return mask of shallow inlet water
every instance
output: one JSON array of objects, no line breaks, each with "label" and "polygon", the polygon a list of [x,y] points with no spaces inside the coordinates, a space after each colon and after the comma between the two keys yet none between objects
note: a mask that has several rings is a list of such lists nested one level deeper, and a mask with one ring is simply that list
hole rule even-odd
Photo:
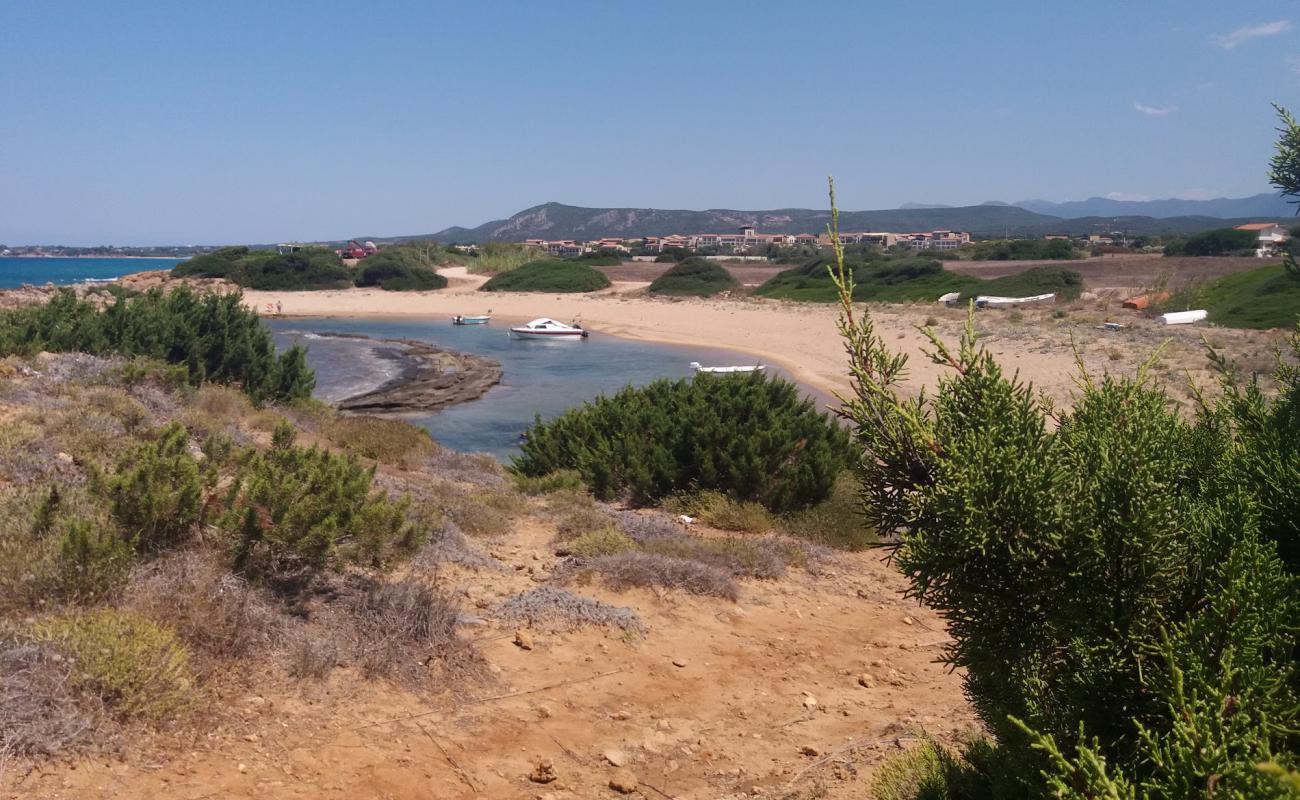
[{"label": "shallow inlet water", "polygon": [[[268,319],[279,347],[300,343],[308,348],[308,361],[317,374],[317,398],[332,402],[373,388],[400,374],[401,365],[375,351],[384,349],[382,343],[351,339],[321,338],[322,333],[364,334],[371,337],[416,339],[468,353],[485,355],[503,363],[503,381],[479,399],[430,414],[409,414],[405,417],[427,428],[439,443],[461,452],[486,452],[506,461],[516,452],[521,435],[538,414],[545,420],[600,394],[611,394],[628,385],[642,385],[657,379],[691,377],[690,361],[711,365],[753,364],[755,357],[719,348],[659,344],[607,336],[594,329],[588,339],[579,341],[517,340],[509,338],[505,322],[481,326],[452,326],[448,320],[394,321],[345,318]],[[822,407],[829,400],[825,395],[805,389]],[[769,367],[768,372],[791,378],[781,368]]]},{"label": "shallow inlet water", "polygon": [[184,259],[98,258],[50,258],[0,257],[0,288],[15,288],[25,284],[40,286],[50,283],[64,285],[89,281],[107,281],[129,274],[142,271],[170,269]]}]

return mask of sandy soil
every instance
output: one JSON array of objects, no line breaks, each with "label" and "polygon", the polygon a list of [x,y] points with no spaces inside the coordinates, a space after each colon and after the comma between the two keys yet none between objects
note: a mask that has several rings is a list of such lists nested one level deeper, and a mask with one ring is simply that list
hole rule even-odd
[{"label": "sandy soil", "polygon": [[[921,729],[949,743],[974,729],[975,720],[962,698],[959,676],[935,661],[948,637],[936,615],[901,597],[903,579],[871,553],[838,554],[814,575],[797,571],[780,582],[745,582],[740,602],[638,590],[615,595],[596,586],[578,587],[582,594],[635,609],[651,629],[643,639],[588,628],[571,634],[531,631],[531,651],[515,646],[513,630],[490,623],[469,630],[491,667],[487,682],[458,691],[424,697],[339,670],[323,684],[276,685],[263,675],[255,693],[233,688],[218,697],[227,712],[197,729],[133,739],[122,756],[86,758],[69,764],[46,764],[0,784],[0,797],[60,800],[76,798],[402,798],[610,798],[611,750],[619,751],[642,784],[637,798],[859,798],[864,796],[875,764],[913,742]],[[506,569],[473,572],[444,565],[440,580],[473,611],[535,586],[555,560],[549,527],[530,521],[489,548]],[[538,759],[550,760],[558,778],[544,785],[527,778]]]},{"label": "sandy soil", "polygon": [[[830,305],[776,301],[745,297],[718,299],[659,299],[646,297],[641,282],[617,282],[611,289],[584,295],[475,292],[484,279],[457,268],[442,270],[451,283],[446,290],[423,293],[398,293],[367,289],[309,292],[245,292],[246,301],[261,311],[280,302],[285,316],[345,316],[449,318],[453,315],[492,312],[495,324],[516,323],[540,316],[580,320],[594,335],[609,334],[653,341],[734,349],[782,366],[801,381],[825,393],[848,392],[844,352],[836,328],[837,310]],[[1065,307],[979,312],[976,323],[1003,365],[1064,403],[1076,387],[1076,347],[1091,372],[1132,370],[1167,337],[1175,344],[1165,353],[1186,356],[1177,366],[1197,371],[1204,366],[1199,338],[1208,330],[1200,326],[1162,327],[1135,312],[1120,309],[1117,295],[1071,304]],[[945,339],[955,339],[964,324],[965,312],[936,305],[873,306],[878,328],[888,342],[911,354],[909,388],[933,387],[942,370],[921,353],[928,342],[916,326],[930,323]],[[1214,329],[1215,339],[1247,356],[1266,350],[1277,337],[1267,333]],[[1118,334],[1096,330],[1102,321],[1114,319],[1131,327]]]}]

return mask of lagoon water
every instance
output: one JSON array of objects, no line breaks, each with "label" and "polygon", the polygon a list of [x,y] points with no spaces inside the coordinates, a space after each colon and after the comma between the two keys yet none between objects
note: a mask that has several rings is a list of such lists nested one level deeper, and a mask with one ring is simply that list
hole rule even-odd
[{"label": "lagoon water", "polygon": [[89,281],[106,281],[140,271],[170,269],[183,259],[97,258],[54,258],[0,257],[0,288],[14,288],[27,284],[41,286],[49,283],[64,285]]},{"label": "lagoon water", "polygon": [[[507,324],[494,322],[485,326],[453,326],[448,320],[398,321],[344,318],[268,319],[279,347],[300,343],[308,348],[308,361],[317,373],[317,397],[331,402],[375,387],[398,374],[398,364],[375,355],[376,343],[352,339],[320,338],[319,333],[363,334],[374,338],[413,339],[496,359],[503,364],[503,381],[481,398],[431,414],[407,415],[411,420],[426,427],[441,444],[461,452],[486,452],[505,460],[516,452],[521,435],[538,414],[545,420],[600,394],[611,394],[628,385],[643,385],[659,378],[685,378],[693,374],[688,365],[692,361],[714,365],[755,363],[754,357],[716,348],[668,345],[617,338],[593,330],[589,339],[577,341],[516,340],[508,337]],[[788,377],[781,370],[769,367],[769,371]]]}]

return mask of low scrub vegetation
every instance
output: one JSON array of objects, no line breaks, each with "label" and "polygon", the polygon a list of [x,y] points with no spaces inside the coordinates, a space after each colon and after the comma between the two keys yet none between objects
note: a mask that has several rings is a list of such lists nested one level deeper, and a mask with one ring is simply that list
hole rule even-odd
[{"label": "low scrub vegetation", "polygon": [[48,304],[0,311],[0,355],[74,351],[92,354],[117,354],[129,357],[145,357],[183,366],[188,381],[196,386],[206,381],[238,385],[255,401],[291,401],[309,398],[316,382],[301,348],[296,347],[277,355],[269,332],[237,294],[198,293],[182,287],[165,293],[158,289],[130,298],[117,298],[103,310],[91,301],[79,299],[72,289],[59,290]]},{"label": "low scrub vegetation", "polygon": [[847,437],[837,425],[799,395],[797,387],[783,380],[757,375],[701,375],[692,380],[658,381],[641,388],[628,388],[611,397],[601,397],[548,422],[537,422],[531,429],[512,468],[519,474],[536,477],[564,469],[576,470],[597,497],[605,500],[625,496],[641,506],[682,491],[712,489],[742,501],[753,501],[777,512],[812,506],[826,498],[848,455]]},{"label": "low scrub vegetation", "polygon": [[[853,299],[858,302],[932,302],[942,295],[951,292],[972,296],[979,294],[1007,296],[1025,296],[1054,293],[1061,299],[1074,299],[1083,289],[1082,276],[1076,271],[1053,265],[1030,268],[1018,274],[991,280],[985,280],[950,272],[938,260],[913,257],[890,257],[863,261],[846,261],[845,267],[854,277]],[[756,290],[757,295],[771,298],[835,303],[839,296],[828,267],[833,265],[833,258],[822,256],[796,268],[779,273]]]},{"label": "low scrub vegetation", "polygon": [[404,468],[413,468],[439,448],[426,429],[404,420],[370,416],[339,415],[329,420],[323,427],[324,435],[331,444],[357,456]]},{"label": "low scrub vegetation", "polygon": [[247,289],[275,291],[291,291],[347,288],[353,284],[353,274],[333,251],[322,247],[305,247],[296,252],[281,254],[271,250],[255,250],[242,246],[220,248],[212,253],[193,257],[176,265],[171,273],[176,277],[221,278]]},{"label": "low scrub vegetation", "polygon": [[692,257],[679,262],[651,283],[647,290],[652,295],[707,297],[739,287],[739,282],[721,265],[703,258]]},{"label": "low scrub vegetation", "polygon": [[1300,318],[1300,269],[1294,268],[1293,257],[1288,255],[1288,262],[1264,266],[1251,270],[1228,275],[1175,296],[1163,306],[1165,310],[1180,310],[1192,308],[1203,308],[1209,311],[1209,322],[1228,327],[1264,329],[1293,327]]},{"label": "low scrub vegetation", "polygon": [[610,287],[611,282],[604,274],[584,263],[553,260],[531,261],[511,271],[500,272],[490,279],[481,287],[482,291],[577,293],[589,292]]},{"label": "low scrub vegetation", "polygon": [[172,631],[142,616],[114,609],[102,609],[54,617],[40,622],[33,629],[34,638],[51,646],[72,663],[71,678],[75,687],[100,699],[111,713],[122,718],[160,719],[180,711],[193,700],[194,680],[190,668],[188,651]]}]

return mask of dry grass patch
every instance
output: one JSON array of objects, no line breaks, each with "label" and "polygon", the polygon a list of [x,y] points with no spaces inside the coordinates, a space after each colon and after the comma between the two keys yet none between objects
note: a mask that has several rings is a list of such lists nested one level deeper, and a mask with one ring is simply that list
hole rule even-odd
[{"label": "dry grass patch", "polygon": [[96,715],[83,707],[82,699],[72,687],[71,663],[49,645],[19,637],[7,636],[0,639],[0,761],[10,754],[22,757],[55,755],[91,742],[100,723]]},{"label": "dry grass patch", "polygon": [[586,489],[580,473],[575,470],[559,470],[540,476],[532,477],[517,473],[511,474],[512,483],[519,492],[529,496],[548,495],[559,492],[572,492],[585,493]]},{"label": "dry grass patch", "polygon": [[639,552],[625,552],[619,554],[600,557],[583,562],[583,568],[598,574],[606,585],[617,591],[634,587],[660,587],[679,590],[694,594],[720,597],[733,601],[739,598],[739,587],[729,571],[691,560],[664,555]]},{"label": "dry grass patch", "polygon": [[180,712],[193,702],[195,685],[188,651],[172,630],[138,614],[116,609],[102,609],[88,612],[67,614],[39,621],[33,627],[34,639],[52,647],[72,663],[70,676],[73,686],[99,698],[110,712],[119,718],[162,719]]},{"label": "dry grass patch", "polygon": [[722,493],[714,491],[704,491],[670,498],[662,507],[674,514],[686,514],[705,524],[721,530],[750,533],[763,533],[773,529],[775,522],[773,515],[758,502],[736,500]]},{"label": "dry grass patch", "polygon": [[603,529],[587,532],[566,541],[557,549],[557,555],[567,555],[579,558],[592,558],[611,555],[637,549],[637,543],[625,534],[612,527],[607,527]]},{"label": "dry grass patch", "polygon": [[617,628],[629,633],[645,633],[648,629],[637,613],[629,608],[616,606],[549,586],[542,586],[514,596],[496,606],[490,613],[497,619],[507,625],[562,631],[568,631],[589,626]]},{"label": "dry grass patch", "polygon": [[393,678],[411,685],[418,685],[438,670],[448,677],[463,679],[476,670],[479,660],[471,645],[457,636],[458,609],[448,598],[413,577],[390,583],[372,583],[353,599],[350,610],[356,635],[355,649],[357,662],[365,675]]},{"label": "dry grass patch", "polygon": [[410,469],[424,460],[438,447],[425,429],[403,420],[369,416],[348,416],[337,417],[324,428],[323,434],[331,444],[353,454],[405,469]]}]

